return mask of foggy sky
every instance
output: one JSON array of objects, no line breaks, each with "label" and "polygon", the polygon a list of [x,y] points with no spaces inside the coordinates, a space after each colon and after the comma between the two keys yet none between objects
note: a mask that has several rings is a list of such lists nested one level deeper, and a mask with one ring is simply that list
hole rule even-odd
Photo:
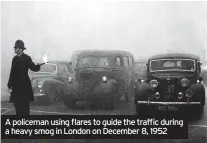
[{"label": "foggy sky", "polygon": [[127,50],[133,53],[136,58],[145,58],[150,55],[157,53],[171,51],[183,51],[198,54],[202,56],[204,48],[207,52],[207,2],[162,2],[120,1],[106,1],[98,2],[94,1],[80,2],[55,1],[51,2],[47,1],[43,2],[40,1],[14,2],[3,1],[1,5],[1,76],[5,78],[1,80],[3,88],[7,83],[12,59],[14,55],[14,42],[18,39],[22,39],[25,43],[27,49],[25,53],[29,54],[35,62],[42,62],[42,57],[46,52],[49,60],[70,60],[71,53],[75,50],[86,49],[116,49]]}]

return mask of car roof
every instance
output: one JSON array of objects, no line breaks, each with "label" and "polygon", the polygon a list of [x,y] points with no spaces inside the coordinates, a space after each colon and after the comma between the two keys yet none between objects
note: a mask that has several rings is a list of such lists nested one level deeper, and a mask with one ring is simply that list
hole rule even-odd
[{"label": "car roof", "polygon": [[83,51],[78,51],[79,55],[79,57],[82,57],[93,56],[91,55],[96,56],[108,56],[106,57],[111,56],[133,56],[132,53],[128,52],[129,51],[119,50],[81,50]]},{"label": "car roof", "polygon": [[160,54],[154,55],[149,57],[148,60],[152,60],[163,59],[175,58],[190,59],[194,59],[200,61],[200,57],[196,55],[192,54],[180,53],[168,53],[166,54]]}]

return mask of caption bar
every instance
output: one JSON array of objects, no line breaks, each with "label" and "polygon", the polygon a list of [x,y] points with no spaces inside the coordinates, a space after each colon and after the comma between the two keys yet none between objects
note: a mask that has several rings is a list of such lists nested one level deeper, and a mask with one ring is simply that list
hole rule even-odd
[{"label": "caption bar", "polygon": [[170,117],[162,118],[150,118],[144,117],[140,118],[137,116],[128,116],[120,115],[122,116],[108,115],[107,116],[101,115],[64,115],[59,116],[49,115],[45,115],[37,116],[39,115],[34,115],[27,117],[19,117],[12,115],[2,115],[2,119],[1,123],[2,127],[2,139],[8,138],[25,139],[38,139],[49,138],[53,139],[57,138],[66,139],[98,139],[102,138],[125,139],[133,138],[138,139],[151,138],[174,139],[188,139],[188,125],[187,120],[180,118],[176,117],[168,118]]}]

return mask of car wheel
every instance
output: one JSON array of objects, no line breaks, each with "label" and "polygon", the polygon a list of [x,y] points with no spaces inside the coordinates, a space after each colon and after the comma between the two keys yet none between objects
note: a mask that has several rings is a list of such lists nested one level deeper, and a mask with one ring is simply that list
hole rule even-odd
[{"label": "car wheel", "polygon": [[194,111],[195,114],[198,119],[201,119],[203,117],[204,109],[204,105],[200,105],[196,107]]},{"label": "car wheel", "polygon": [[120,105],[120,101],[119,100],[118,101],[116,97],[114,100],[113,98],[110,102],[109,100],[109,104],[108,102],[110,109],[112,109],[116,108]]},{"label": "car wheel", "polygon": [[91,101],[90,104],[90,109],[93,109],[91,110],[98,108],[96,107],[101,108],[103,107],[103,103],[101,102]]},{"label": "car wheel", "polygon": [[59,99],[57,99],[58,97],[56,96],[60,96],[55,92],[57,92],[53,85],[51,85],[51,86],[46,95],[47,95],[47,98],[46,101],[47,99],[46,103],[47,105],[51,105],[51,104],[55,103],[55,101]]},{"label": "car wheel", "polygon": [[68,101],[64,101],[64,103],[67,107],[68,109],[73,108],[75,108],[76,104],[76,101],[74,100],[66,100]]},{"label": "car wheel", "polygon": [[135,98],[135,92],[133,84],[131,82],[130,87],[128,93],[128,98],[127,102],[131,103],[133,98],[134,96]]},{"label": "car wheel", "polygon": [[136,105],[136,112],[138,116],[142,116],[143,114],[143,107],[140,105]]},{"label": "car wheel", "polygon": [[116,99],[113,100],[113,108],[117,108],[120,107],[120,99],[119,101],[117,97]]},{"label": "car wheel", "polygon": [[104,109],[108,110],[113,108],[113,101],[107,100],[103,102],[104,106]]},{"label": "car wheel", "polygon": [[136,103],[136,112],[139,117],[143,117],[148,116],[152,114],[148,108],[144,105],[137,105]]},{"label": "car wheel", "polygon": [[54,94],[50,92],[48,93],[47,94],[45,100],[44,106],[45,105],[47,106],[53,104],[54,102]]},{"label": "car wheel", "polygon": [[51,104],[56,103],[60,100],[60,96],[59,93],[55,92],[50,92],[48,95],[48,104]]}]

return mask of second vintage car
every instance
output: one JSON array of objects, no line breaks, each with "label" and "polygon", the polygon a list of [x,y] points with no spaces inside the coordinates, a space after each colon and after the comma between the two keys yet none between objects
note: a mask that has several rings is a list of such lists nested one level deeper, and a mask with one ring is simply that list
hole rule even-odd
[{"label": "second vintage car", "polygon": [[205,103],[205,89],[203,83],[201,75],[201,65],[199,56],[182,53],[169,53],[167,54],[163,54],[151,56],[148,60],[147,67],[147,79],[142,81],[141,83],[138,82],[136,86],[136,105],[137,113],[139,114],[143,113],[147,111],[147,109],[152,109],[166,111],[178,111],[182,109],[186,109],[190,108],[196,111],[196,113],[202,114]]},{"label": "second vintage car", "polygon": [[113,50],[87,50],[83,51],[76,51],[72,56],[71,61],[73,66],[75,70],[75,76],[73,76],[69,85],[68,94],[63,94],[65,95],[64,100],[65,104],[68,108],[72,108],[76,106],[76,102],[81,101],[87,101],[91,103],[91,105],[101,105],[106,108],[112,108],[118,106],[120,101],[127,102],[131,101],[132,97],[134,93],[134,85],[133,76],[135,72],[133,55],[129,52],[125,51]]},{"label": "second vintage car", "polygon": [[34,103],[37,104],[47,105],[60,101],[62,95],[66,87],[67,83],[73,72],[72,66],[70,66],[69,62],[61,61],[52,61],[49,63],[41,66],[41,67],[40,71],[37,72],[29,71],[29,76],[31,80],[35,101]]},{"label": "second vintage car", "polygon": [[204,78],[203,81],[205,86],[207,86],[207,65],[206,64],[202,66],[202,77]]}]

